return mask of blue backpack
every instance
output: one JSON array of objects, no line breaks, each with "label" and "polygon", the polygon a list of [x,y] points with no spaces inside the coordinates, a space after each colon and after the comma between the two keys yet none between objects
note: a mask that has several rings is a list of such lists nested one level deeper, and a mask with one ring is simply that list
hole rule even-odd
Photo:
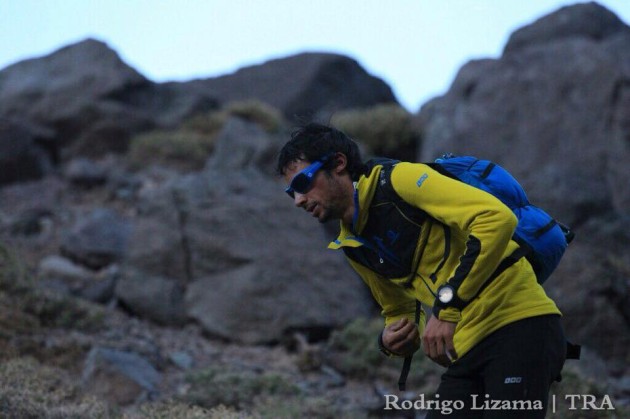
[{"label": "blue backpack", "polygon": [[564,225],[558,222],[546,212],[530,203],[523,189],[516,179],[502,167],[488,160],[482,160],[469,156],[455,156],[447,154],[437,160],[431,166],[442,173],[490,193],[499,199],[514,212],[518,219],[518,223],[514,235],[514,240],[527,250],[525,255],[531,264],[536,274],[538,282],[541,284],[545,282],[559,263],[568,245],[574,237],[574,233]]}]

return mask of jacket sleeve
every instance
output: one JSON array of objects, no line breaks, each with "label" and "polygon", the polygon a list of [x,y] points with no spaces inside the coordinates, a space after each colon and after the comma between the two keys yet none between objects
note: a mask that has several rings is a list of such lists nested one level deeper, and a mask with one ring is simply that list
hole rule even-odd
[{"label": "jacket sleeve", "polygon": [[[415,321],[416,299],[402,288],[391,281],[387,280],[365,267],[348,258],[350,264],[368,286],[374,298],[381,308],[381,315],[385,318],[385,327],[405,317],[413,322]],[[418,328],[421,336],[424,330],[425,320],[425,312],[421,309],[419,315]]]},{"label": "jacket sleeve", "polygon": [[459,256],[459,261],[449,276],[447,283],[454,291],[454,298],[448,303],[443,303],[436,297],[433,307],[433,313],[438,319],[457,322],[461,317],[461,311],[474,297],[502,260],[518,222],[512,211],[493,195],[469,185],[441,174],[424,164],[400,163],[392,170],[391,181],[394,189],[404,201],[419,208],[463,237],[465,241],[465,251]]}]

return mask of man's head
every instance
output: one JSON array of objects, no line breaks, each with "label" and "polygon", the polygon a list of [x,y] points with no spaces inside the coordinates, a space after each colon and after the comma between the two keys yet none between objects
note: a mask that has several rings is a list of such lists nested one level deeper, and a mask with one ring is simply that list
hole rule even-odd
[{"label": "man's head", "polygon": [[294,200],[296,205],[315,215],[321,223],[332,219],[351,219],[354,206],[352,181],[357,179],[363,173],[364,167],[357,144],[339,130],[318,123],[311,123],[300,128],[293,133],[291,139],[280,151],[277,167],[278,174],[284,178],[288,185],[287,192]]}]

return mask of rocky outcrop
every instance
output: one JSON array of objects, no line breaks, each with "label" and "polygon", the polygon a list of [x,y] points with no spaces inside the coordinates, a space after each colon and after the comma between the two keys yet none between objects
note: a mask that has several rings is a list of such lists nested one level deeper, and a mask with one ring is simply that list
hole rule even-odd
[{"label": "rocky outcrop", "polygon": [[556,217],[574,227],[577,234],[558,270],[546,285],[564,311],[570,335],[608,355],[621,356],[630,342],[630,320],[618,301],[628,298],[627,272],[630,267],[630,258],[618,248],[626,235],[623,225],[627,224],[630,166],[626,163],[630,157],[630,125],[628,121],[630,66],[630,29],[608,10],[593,2],[564,8],[515,32],[500,59],[471,61],[461,69],[448,92],[423,106],[417,118],[423,132],[423,144],[420,159],[430,161],[444,152],[477,155],[497,161],[511,171],[525,187],[532,202],[547,209]]},{"label": "rocky outcrop", "polygon": [[106,150],[124,150],[130,134],[152,126],[151,119],[141,111],[109,98],[119,92],[151,84],[148,80],[123,62],[117,54],[102,42],[90,39],[65,47],[46,56],[22,61],[6,68],[0,72],[0,115],[15,117],[50,128],[54,131],[57,149],[73,144],[96,153]]},{"label": "rocky outcrop", "polygon": [[[185,82],[154,83],[129,66],[105,43],[91,38],[60,49],[46,56],[19,62],[0,71],[0,118],[19,120],[27,131],[38,135],[18,133],[15,128],[0,131],[0,151],[8,147],[5,142],[13,142],[11,153],[2,156],[7,162],[0,183],[36,178],[44,171],[42,157],[55,163],[79,156],[98,157],[108,153],[125,153],[134,134],[157,128],[164,129],[174,128],[193,115],[210,111],[232,101],[256,99],[274,106],[293,119],[307,120],[319,117],[327,119],[336,110],[396,101],[390,88],[381,80],[368,74],[357,62],[347,57],[333,54],[302,54],[245,68],[225,76]],[[35,148],[35,139],[45,148]],[[40,141],[44,131],[46,141]]]},{"label": "rocky outcrop", "polygon": [[282,111],[287,119],[301,121],[321,118],[328,121],[334,112],[342,109],[367,107],[383,103],[395,103],[396,100],[389,86],[381,80],[368,74],[356,61],[348,57],[326,53],[303,53],[293,56],[269,61],[262,64],[244,68],[230,75],[192,82],[201,88],[210,92],[222,102],[227,102],[255,98],[269,104]]},{"label": "rocky outcrop", "polygon": [[511,34],[504,50],[506,54],[536,45],[547,45],[551,43],[560,42],[573,38],[589,39],[596,42],[613,37],[621,33],[629,33],[629,28],[615,14],[594,2],[564,7],[555,12],[540,18],[533,24],[522,27]]}]

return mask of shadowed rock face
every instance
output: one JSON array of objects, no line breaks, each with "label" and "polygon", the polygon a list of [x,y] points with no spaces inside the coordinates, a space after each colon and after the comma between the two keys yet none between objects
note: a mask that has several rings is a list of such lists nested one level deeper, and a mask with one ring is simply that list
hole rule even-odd
[{"label": "shadowed rock face", "polygon": [[[367,289],[346,264],[341,253],[326,250],[327,238],[318,223],[295,208],[283,192],[282,184],[267,174],[274,160],[263,156],[275,155],[283,138],[270,136],[253,124],[235,118],[230,119],[219,136],[216,152],[209,160],[204,171],[178,180],[146,197],[132,237],[126,266],[127,272],[118,284],[117,295],[132,310],[162,323],[175,323],[189,317],[199,322],[210,335],[246,343],[278,342],[289,330],[320,328],[330,329],[346,323],[357,317],[369,315],[372,309],[371,298]],[[170,301],[170,307],[182,307],[178,315],[164,315],[164,301]],[[148,300],[139,296],[143,289],[152,291],[152,298]]]},{"label": "shadowed rock face", "polygon": [[530,200],[574,228],[577,234],[558,270],[546,285],[564,312],[570,337],[597,348],[607,355],[621,356],[630,341],[630,316],[621,301],[629,298],[627,277],[630,266],[630,256],[619,247],[627,238],[627,226],[630,204],[630,191],[628,187],[630,148],[630,93],[628,81],[630,77],[630,29],[608,10],[593,2],[561,9],[515,32],[506,46],[503,56],[498,59],[471,61],[461,69],[449,91],[425,105],[416,118],[424,133],[420,160],[431,160],[443,153],[470,154],[497,161],[513,173],[526,189]]}]

